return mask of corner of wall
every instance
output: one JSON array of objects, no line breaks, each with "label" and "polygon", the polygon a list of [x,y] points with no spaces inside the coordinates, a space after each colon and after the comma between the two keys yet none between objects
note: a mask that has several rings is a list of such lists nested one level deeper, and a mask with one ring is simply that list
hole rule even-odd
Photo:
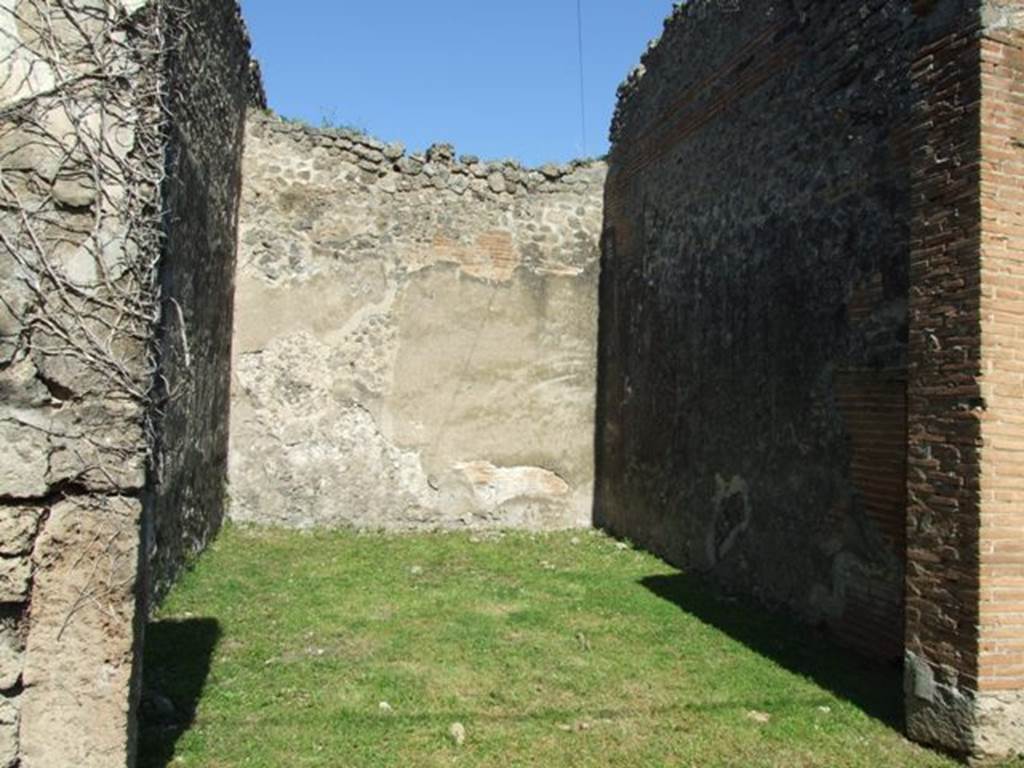
[{"label": "corner of wall", "polygon": [[908,733],[917,740],[969,755],[999,757],[1024,752],[1024,668],[1018,595],[1024,556],[1019,541],[1024,528],[1016,451],[1021,433],[1017,425],[1024,410],[1017,356],[1018,294],[1024,287],[1024,275],[1018,267],[1024,243],[1019,191],[1024,169],[1024,147],[1017,145],[1017,128],[1024,120],[1024,59],[1019,28],[1024,15],[1020,2],[991,1],[969,4],[957,29],[928,43],[919,53],[913,69],[919,99],[915,116],[913,176],[915,215],[912,229],[910,462],[908,528],[906,709]]}]

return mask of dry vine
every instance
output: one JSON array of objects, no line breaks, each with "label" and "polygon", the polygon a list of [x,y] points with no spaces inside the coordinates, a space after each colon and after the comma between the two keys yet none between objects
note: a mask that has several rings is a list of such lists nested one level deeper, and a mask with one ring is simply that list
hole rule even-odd
[{"label": "dry vine", "polygon": [[8,402],[0,402],[0,440],[10,435],[45,454],[45,491],[24,497],[0,486],[0,503],[33,504],[50,517],[62,499],[73,496],[73,513],[101,521],[82,531],[84,539],[36,554],[36,569],[63,558],[82,574],[76,600],[56,608],[64,615],[58,638],[78,620],[131,627],[130,617],[120,615],[137,574],[138,498],[149,479],[159,474],[158,426],[171,394],[161,370],[160,328],[163,317],[181,333],[173,342],[187,348],[180,310],[160,293],[160,263],[166,226],[162,202],[168,180],[166,151],[169,122],[166,64],[172,52],[166,36],[168,13],[184,24],[183,15],[165,0],[0,0],[0,392],[22,390]]},{"label": "dry vine", "polygon": [[77,409],[74,419],[44,421],[16,412],[3,418],[46,432],[51,442],[71,451],[80,469],[74,481],[105,490],[123,489],[125,464],[144,452],[153,459],[153,419],[167,393],[161,381],[156,330],[165,308],[160,296],[159,272],[163,227],[160,199],[165,177],[166,100],[161,73],[168,52],[162,25],[163,4],[105,0],[0,0],[0,237],[0,320],[0,370],[29,361],[58,404],[103,406]]}]

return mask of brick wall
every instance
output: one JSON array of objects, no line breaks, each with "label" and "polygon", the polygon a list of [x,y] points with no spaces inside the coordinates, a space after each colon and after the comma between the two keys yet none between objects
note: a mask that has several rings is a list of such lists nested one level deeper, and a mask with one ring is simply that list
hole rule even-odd
[{"label": "brick wall", "polygon": [[1021,425],[1020,409],[1024,372],[1020,364],[1020,271],[1017,263],[1024,244],[1020,189],[1024,160],[1019,143],[1024,113],[1024,70],[1022,66],[1019,4],[983,3],[954,32],[920,51],[912,71],[920,97],[915,114],[914,217],[912,245],[910,455],[907,602],[907,720],[912,737],[980,755],[1024,751],[1024,621],[1021,617],[1024,517],[1019,513]]},{"label": "brick wall", "polygon": [[983,502],[980,537],[982,645],[979,668],[979,685],[986,690],[1024,687],[1024,508],[1024,462],[1018,454],[1024,444],[1024,323],[1024,270],[1019,262],[1024,251],[1024,139],[1024,35],[991,33],[982,41],[982,116],[981,213],[984,224],[982,243],[981,329],[984,364],[980,390],[987,407],[981,424],[984,441],[981,487]]},{"label": "brick wall", "polygon": [[[597,513],[599,523],[711,578],[723,588],[785,606],[862,652],[889,660],[902,656],[905,525],[907,306],[909,280],[911,57],[916,47],[954,25],[960,4],[947,2],[920,18],[903,2],[793,4],[697,2],[679,9],[622,93],[615,120],[607,192],[602,284]],[[743,496],[744,516],[730,515],[736,495]]]},{"label": "brick wall", "polygon": [[911,249],[908,525],[907,620],[908,727],[912,736],[966,752],[971,750],[969,702],[964,692],[976,687],[980,413],[983,405],[977,379],[981,367],[978,250],[980,231],[978,195],[979,165],[979,60],[977,19],[970,15],[960,27],[920,50],[912,69],[919,98],[914,111],[913,219]]},{"label": "brick wall", "polygon": [[1021,234],[1021,3],[942,0],[925,3],[878,2],[687,4],[669,19],[663,36],[622,88],[612,134],[602,265],[597,517],[601,524],[713,579],[720,587],[786,605],[807,620],[827,626],[839,641],[877,657],[906,656],[907,724],[913,737],[962,752],[1003,753],[1022,748],[1021,540],[1018,401],[1024,388],[1017,362]]},{"label": "brick wall", "polygon": [[979,524],[979,622],[978,657],[979,723],[976,738],[982,750],[999,753],[1011,748],[1024,752],[1024,457],[1024,302],[1024,25],[1024,4],[1005,3],[1007,10],[1016,10],[1017,18],[998,26],[987,26],[981,42],[981,160],[980,168],[981,212],[981,276],[980,297],[982,366],[980,392],[986,406],[981,418],[982,446],[980,468],[981,514]]}]

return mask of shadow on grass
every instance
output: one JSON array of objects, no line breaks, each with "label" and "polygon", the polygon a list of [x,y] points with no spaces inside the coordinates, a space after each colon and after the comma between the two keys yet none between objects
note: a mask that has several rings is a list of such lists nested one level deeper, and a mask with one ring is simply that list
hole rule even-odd
[{"label": "shadow on grass", "polygon": [[903,731],[903,696],[901,678],[897,664],[873,661],[837,645],[812,627],[800,623],[797,619],[771,612],[749,601],[724,600],[705,582],[694,576],[677,574],[652,576],[641,579],[640,583],[653,593],[745,645],[752,650],[794,673],[808,678],[839,697],[851,702],[870,716],[897,730]]},{"label": "shadow on grass", "polygon": [[194,721],[197,705],[209,673],[213,653],[222,635],[219,623],[213,618],[155,621],[147,625],[143,667],[143,697],[140,711],[139,768],[163,768],[171,763],[178,739],[187,731]]}]

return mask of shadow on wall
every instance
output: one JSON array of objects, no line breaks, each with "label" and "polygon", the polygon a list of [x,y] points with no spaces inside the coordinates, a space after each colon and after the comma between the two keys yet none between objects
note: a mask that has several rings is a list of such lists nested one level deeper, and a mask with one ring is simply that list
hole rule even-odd
[{"label": "shadow on wall", "polygon": [[870,716],[897,730],[903,731],[903,697],[900,675],[894,674],[892,666],[851,654],[808,626],[804,633],[793,633],[794,621],[783,614],[773,614],[753,603],[717,596],[710,585],[695,576],[677,574],[652,576],[641,579],[640,583],[653,593],[742,643],[752,650],[796,674],[812,679],[815,683],[854,704]]},{"label": "shadow on wall", "polygon": [[193,724],[198,703],[208,676],[214,651],[222,635],[220,624],[215,619],[203,618],[180,621],[154,621],[147,626],[145,642],[143,696],[140,714],[139,768],[164,768],[172,763],[177,741]]}]

